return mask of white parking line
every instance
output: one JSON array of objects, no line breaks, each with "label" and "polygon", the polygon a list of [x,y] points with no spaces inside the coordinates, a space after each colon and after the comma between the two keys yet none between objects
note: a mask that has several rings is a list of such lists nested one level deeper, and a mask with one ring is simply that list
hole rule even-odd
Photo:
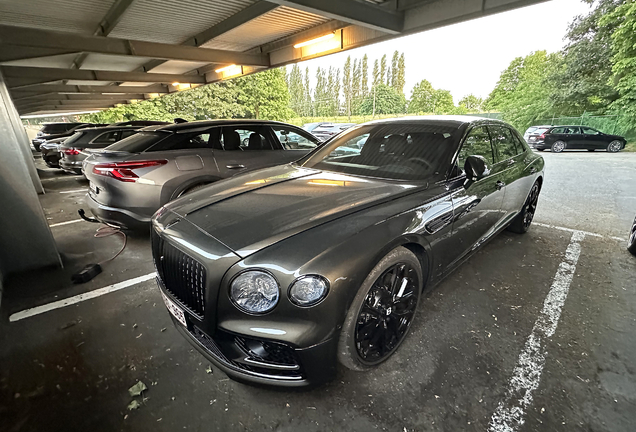
[{"label": "white parking line", "polygon": [[49,225],[49,227],[54,227],[66,225],[83,221],[83,219],[76,219],[78,220],[74,220],[57,223]]},{"label": "white parking line", "polygon": [[539,316],[536,321],[521,353],[508,386],[504,400],[500,402],[490,421],[488,432],[516,432],[525,423],[525,411],[533,401],[533,391],[538,388],[545,363],[547,353],[544,342],[554,334],[576,269],[581,249],[581,242],[588,233],[574,230],[565,254],[565,258],[560,264]]},{"label": "white parking line", "polygon": [[85,192],[88,190],[85,188],[81,189],[68,191],[60,191],[59,193],[63,194],[72,193]]},{"label": "white parking line", "polygon": [[40,314],[81,302],[87,300],[91,299],[141,283],[149,280],[155,277],[156,273],[155,272],[141,276],[111,285],[92,291],[40,306],[28,309],[12,314],[9,318],[9,322],[14,322]]},{"label": "white parking line", "polygon": [[565,227],[557,226],[543,223],[533,222],[533,225],[564,231],[572,233],[576,233],[577,232],[585,234],[586,236],[590,236],[600,238],[608,238],[619,241],[626,241],[626,239],[624,238],[613,236],[606,236],[596,233],[578,230]]}]

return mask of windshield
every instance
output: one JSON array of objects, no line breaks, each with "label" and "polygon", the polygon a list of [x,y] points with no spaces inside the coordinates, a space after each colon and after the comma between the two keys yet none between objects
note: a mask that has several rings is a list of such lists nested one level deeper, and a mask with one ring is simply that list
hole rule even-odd
[{"label": "windshield", "polygon": [[123,151],[131,153],[140,153],[145,151],[155,144],[174,134],[163,132],[140,132],[106,147],[105,151]]},{"label": "windshield", "polygon": [[459,128],[430,122],[426,123],[373,125],[357,127],[338,137],[298,163],[303,166],[316,169],[356,175],[401,180],[421,180],[436,176],[444,176],[450,165],[450,161],[459,141]]}]

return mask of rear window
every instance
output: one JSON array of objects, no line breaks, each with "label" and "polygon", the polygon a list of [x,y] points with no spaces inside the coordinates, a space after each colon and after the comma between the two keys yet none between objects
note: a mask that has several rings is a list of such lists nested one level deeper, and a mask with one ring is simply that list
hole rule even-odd
[{"label": "rear window", "polygon": [[107,147],[106,150],[111,151],[123,151],[133,153],[140,153],[145,151],[154,145],[173,135],[174,134],[163,132],[140,132],[133,135]]},{"label": "rear window", "polygon": [[41,130],[43,133],[48,134],[53,134],[62,133],[67,131],[76,126],[78,125],[76,124],[48,124],[50,125],[45,125]]},{"label": "rear window", "polygon": [[85,132],[76,132],[70,137],[64,141],[64,145],[67,146],[72,146],[73,144],[78,142],[85,134]]},{"label": "rear window", "polygon": [[538,128],[531,132],[534,134],[542,134],[546,132],[549,128]]}]

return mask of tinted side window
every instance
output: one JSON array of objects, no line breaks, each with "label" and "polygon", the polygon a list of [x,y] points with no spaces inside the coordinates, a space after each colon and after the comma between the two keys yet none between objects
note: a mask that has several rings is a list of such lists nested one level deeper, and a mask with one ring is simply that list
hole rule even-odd
[{"label": "tinted side window", "polygon": [[488,164],[493,164],[494,160],[493,151],[489,134],[487,128],[482,126],[474,128],[470,131],[460,151],[458,158],[458,165],[463,171],[464,164],[467,157],[473,155],[483,156]]},{"label": "tinted side window", "polygon": [[565,133],[565,128],[559,127],[560,128],[555,128],[550,131],[551,134],[561,134]]},{"label": "tinted side window", "polygon": [[123,151],[133,153],[140,153],[146,151],[154,145],[164,140],[168,140],[173,138],[174,134],[162,132],[141,132],[122,140],[121,140],[114,144],[108,146],[107,150],[112,151]]},{"label": "tinted side window", "polygon": [[119,139],[119,135],[120,131],[116,130],[117,131],[113,131],[105,132],[97,136],[92,142],[92,143],[99,144],[108,144],[106,145],[112,144],[118,141]]},{"label": "tinted side window", "polygon": [[223,127],[220,139],[220,147],[226,151],[231,151],[274,150],[268,133],[265,127],[258,125],[253,126],[249,125],[239,125],[235,126],[227,126]]},{"label": "tinted side window", "polygon": [[599,131],[596,130],[591,128],[583,127],[582,130],[584,134],[595,135],[595,134],[599,134]]},{"label": "tinted side window", "polygon": [[165,139],[152,147],[147,151],[152,152],[165,151],[198,149],[207,148],[211,148],[210,139],[210,133],[186,134],[187,133],[181,134],[177,133],[172,135],[169,139]]},{"label": "tinted side window", "polygon": [[273,126],[272,128],[284,149],[313,149],[318,145],[318,141],[310,135],[303,131],[283,126]]},{"label": "tinted side window", "polygon": [[503,161],[511,158],[515,156],[520,152],[517,146],[517,144],[511,132],[507,127],[499,126],[488,126],[494,146],[497,149],[498,161]]},{"label": "tinted side window", "polygon": [[133,135],[137,133],[137,130],[122,130],[121,133],[120,139],[123,139]]}]

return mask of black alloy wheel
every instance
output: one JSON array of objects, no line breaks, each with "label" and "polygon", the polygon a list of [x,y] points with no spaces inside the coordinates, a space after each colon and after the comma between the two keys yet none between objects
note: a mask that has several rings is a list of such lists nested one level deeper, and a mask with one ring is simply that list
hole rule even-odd
[{"label": "black alloy wheel", "polygon": [[364,371],[388,359],[404,341],[415,316],[423,282],[422,264],[414,253],[404,247],[398,247],[387,254],[374,268],[366,278],[353,301],[345,319],[339,341],[338,356],[339,362],[351,370]]},{"label": "black alloy wheel", "polygon": [[551,147],[551,151],[554,153],[561,153],[566,147],[566,143],[563,141],[559,140],[555,142],[554,142]]},{"label": "black alloy wheel", "polygon": [[355,341],[357,352],[362,362],[369,365],[374,365],[383,361],[390,356],[404,338],[411,324],[416,311],[419,285],[416,271],[410,264],[401,262],[395,264],[383,273],[375,282],[365,298],[357,320],[356,327]]},{"label": "black alloy wheel", "polygon": [[535,182],[525,202],[523,207],[519,213],[509,226],[508,229],[513,232],[521,234],[527,232],[533,220],[537,207],[540,190],[540,186],[538,182]]},{"label": "black alloy wheel", "polygon": [[609,143],[607,148],[607,152],[613,152],[611,153],[618,152],[622,149],[622,142],[618,140],[614,140]]},{"label": "black alloy wheel", "polygon": [[636,219],[635,219],[632,227],[630,233],[630,235],[628,239],[628,243],[627,248],[629,252],[635,255],[636,255]]}]

